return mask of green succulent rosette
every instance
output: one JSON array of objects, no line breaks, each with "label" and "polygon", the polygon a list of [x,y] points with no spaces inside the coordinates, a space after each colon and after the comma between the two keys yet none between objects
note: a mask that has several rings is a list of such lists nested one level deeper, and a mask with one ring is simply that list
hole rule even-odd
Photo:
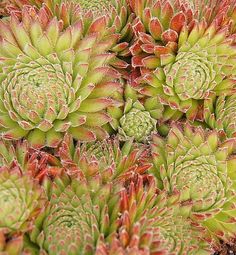
[{"label": "green succulent rosette", "polygon": [[105,30],[106,22],[103,18],[95,20],[88,28],[84,27],[82,18],[73,25],[61,31],[61,22],[55,18],[51,19],[32,11],[31,16],[25,11],[21,22],[12,15],[10,22],[0,22],[0,55],[1,59],[0,74],[0,128],[3,138],[16,140],[25,137],[33,147],[41,147],[45,146],[56,147],[61,140],[65,132],[71,133],[76,140],[92,141],[97,138],[104,139],[109,134],[101,127],[111,120],[106,111],[107,106],[120,104],[110,96],[122,86],[117,79],[120,75],[108,65],[114,55],[107,52],[116,39],[114,34],[101,39],[101,33]]},{"label": "green succulent rosette", "polygon": [[153,138],[152,150],[154,167],[151,171],[157,178],[159,187],[166,190],[171,193],[178,189],[181,193],[181,201],[184,203],[191,203],[190,217],[195,221],[202,222],[201,224],[207,227],[212,234],[226,240],[230,240],[234,235],[235,229],[235,216],[236,212],[235,207],[235,173],[234,175],[235,159],[234,155],[230,156],[235,147],[235,141],[232,139],[221,143],[217,131],[206,131],[199,127],[193,127],[187,123],[182,127],[177,125],[173,125],[166,140],[156,135]]},{"label": "green succulent rosette", "polygon": [[118,218],[117,214],[119,209],[118,196],[115,195],[111,196],[112,192],[112,185],[109,184],[101,186],[98,179],[94,178],[93,182],[87,183],[84,179],[77,176],[71,177],[64,175],[55,179],[54,183],[49,182],[45,182],[44,185],[47,192],[48,200],[49,201],[44,210],[36,219],[33,229],[30,234],[30,239],[33,244],[38,245],[40,253],[49,255],[58,254],[96,254],[96,247],[97,243],[100,238],[108,238],[109,235],[116,230],[118,224],[117,220]]},{"label": "green succulent rosette", "polygon": [[119,119],[120,127],[118,127],[118,131],[121,138],[125,140],[129,138],[133,138],[138,142],[144,142],[151,133],[156,130],[156,123],[157,121],[153,118],[151,116],[149,112],[145,110],[145,107],[138,101],[132,103],[132,100],[128,100],[125,106],[124,113],[120,120]]},{"label": "green succulent rosette", "polygon": [[236,113],[235,115],[236,108],[236,98],[235,94],[227,96],[223,95],[222,95],[218,97],[212,95],[209,99],[205,100],[204,107],[204,119],[210,128],[219,130],[220,131],[226,136],[230,138],[235,137],[236,133]]},{"label": "green succulent rosette", "polygon": [[136,80],[142,85],[138,88],[141,93],[151,97],[159,97],[162,103],[170,106],[173,110],[177,110],[185,113],[188,119],[193,120],[197,118],[204,101],[211,95],[231,94],[235,87],[235,80],[232,76],[236,70],[235,60],[236,51],[226,29],[219,30],[216,20],[209,25],[205,21],[197,22],[190,31],[185,25],[180,32],[178,43],[178,49],[176,54],[170,53],[162,54],[151,59],[153,65],[149,67],[150,71],[144,73],[144,75]]},{"label": "green succulent rosette", "polygon": [[160,118],[162,115],[163,107],[158,101],[154,99],[147,99],[143,105],[139,100],[133,100],[128,97],[125,103],[124,109],[120,108],[109,107],[108,110],[109,114],[111,115],[113,119],[110,123],[111,127],[115,130],[118,130],[119,136],[121,140],[128,140],[133,138],[137,142],[143,142],[147,141],[152,132],[156,131],[157,120],[154,118]]},{"label": "green succulent rosette", "polygon": [[12,233],[18,231],[24,231],[28,230],[32,220],[38,213],[41,207],[44,200],[44,193],[42,189],[38,184],[38,183],[31,179],[30,175],[26,173],[22,174],[21,170],[16,167],[10,169],[6,167],[0,167],[0,231],[3,231],[5,233]]},{"label": "green succulent rosette", "polygon": [[[170,195],[169,197],[166,191],[161,192],[156,189],[155,179],[151,176],[147,176],[143,177],[139,176],[134,179],[130,180],[129,185],[125,189],[121,191],[121,224],[118,230],[118,234],[109,240],[109,254],[171,254],[175,255],[186,254],[203,255],[212,254],[211,244],[204,240],[204,235],[206,231],[204,228],[194,224],[188,219],[178,213],[185,210],[184,206],[180,210],[179,195],[178,193]],[[99,242],[99,247],[105,249],[104,245]]]}]

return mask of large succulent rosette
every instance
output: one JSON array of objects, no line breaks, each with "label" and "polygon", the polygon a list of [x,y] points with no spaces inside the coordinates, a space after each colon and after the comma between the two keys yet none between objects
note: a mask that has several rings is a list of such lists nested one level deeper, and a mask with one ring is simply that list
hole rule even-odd
[{"label": "large succulent rosette", "polygon": [[99,180],[95,178],[93,182],[88,183],[82,178],[75,176],[72,178],[66,175],[64,175],[59,178],[56,178],[54,183],[46,182],[44,184],[47,191],[48,201],[44,211],[36,218],[34,226],[30,234],[30,239],[32,243],[38,245],[42,254],[96,254],[96,247],[97,243],[100,238],[106,238],[115,231],[118,225],[118,217],[119,205],[118,196],[112,193],[112,184],[103,185],[99,185]]},{"label": "large succulent rosette", "polygon": [[3,231],[3,233],[10,234],[14,233],[16,231],[27,231],[30,226],[33,219],[40,211],[40,209],[44,200],[44,193],[41,187],[32,179],[30,175],[26,173],[22,173],[18,167],[7,168],[9,167],[0,167],[0,232]]},{"label": "large succulent rosette", "polygon": [[177,55],[169,53],[156,57],[155,63],[152,67],[153,71],[145,73],[139,80],[141,86],[139,89],[141,93],[153,97],[158,96],[163,104],[167,104],[173,109],[186,113],[187,117],[192,120],[196,118],[201,118],[201,110],[203,102],[206,99],[212,94],[218,95],[223,94],[229,94],[234,90],[235,84],[235,80],[232,76],[236,70],[235,61],[236,51],[234,45],[233,40],[228,37],[227,29],[218,29],[217,21],[215,20],[209,27],[205,21],[197,22],[190,33],[185,26],[181,31],[178,43],[178,48]]},{"label": "large succulent rosette", "polygon": [[195,128],[186,123],[183,128],[177,125],[172,126],[166,141],[157,135],[153,136],[153,142],[152,146],[154,169],[152,171],[157,178],[159,187],[172,192],[178,189],[181,193],[181,199],[183,203],[191,203],[192,205],[190,216],[193,220],[202,222],[202,224],[208,228],[212,234],[228,240],[234,236],[235,228],[235,216],[236,212],[235,207],[235,177],[234,173],[235,161],[235,157],[230,155],[235,147],[235,141],[231,139],[221,144],[217,131],[205,131],[200,127]]},{"label": "large succulent rosette", "polygon": [[[156,189],[156,184],[154,178],[151,176],[146,176],[144,177],[138,176],[129,182],[129,186],[125,189],[121,191],[121,223],[117,235],[113,235],[111,239],[109,239],[109,252],[104,254],[129,254],[127,255],[138,254],[146,255],[151,254],[171,254],[175,255],[180,254],[211,254],[210,244],[204,240],[205,229],[194,224],[189,220],[179,215],[180,209],[180,204],[178,200],[179,195],[176,193],[169,197],[166,192],[161,192]],[[99,248],[103,247],[103,250],[108,247],[103,245],[103,243],[99,243]]]},{"label": "large succulent rosette", "polygon": [[234,93],[233,95],[225,96],[223,95],[218,97],[214,96],[210,97],[209,99],[205,100],[204,109],[204,118],[205,122],[209,125],[210,128],[217,129],[222,132],[223,135],[229,137],[235,137],[236,133],[236,96]]},{"label": "large succulent rosette", "polygon": [[32,9],[31,16],[24,10],[22,23],[12,15],[10,22],[0,22],[0,55],[1,59],[0,72],[0,123],[2,135],[5,139],[18,139],[26,136],[31,145],[35,147],[49,146],[54,147],[58,145],[66,131],[70,133],[77,139],[90,141],[107,137],[107,132],[101,127],[111,119],[105,111],[106,107],[116,104],[110,95],[120,88],[120,83],[116,80],[119,76],[118,72],[112,69],[108,64],[114,56],[106,52],[116,39],[115,35],[108,36],[105,40],[101,41],[100,35],[106,27],[104,18],[100,18],[92,23],[86,33],[82,19],[61,32],[61,22],[55,18],[50,20],[41,13],[37,15]]}]

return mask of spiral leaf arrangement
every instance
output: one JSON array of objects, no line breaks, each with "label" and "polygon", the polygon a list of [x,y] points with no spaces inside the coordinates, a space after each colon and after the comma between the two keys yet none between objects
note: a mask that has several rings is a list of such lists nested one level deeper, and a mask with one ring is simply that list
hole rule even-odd
[{"label": "spiral leaf arrangement", "polygon": [[236,241],[236,52],[236,0],[16,0],[2,0],[0,6],[0,254],[9,255],[193,255],[213,255],[232,254]]}]

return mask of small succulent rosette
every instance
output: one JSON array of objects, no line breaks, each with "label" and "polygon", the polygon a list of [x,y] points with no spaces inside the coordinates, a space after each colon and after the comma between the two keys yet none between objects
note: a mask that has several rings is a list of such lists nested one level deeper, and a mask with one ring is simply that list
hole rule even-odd
[{"label": "small succulent rosette", "polygon": [[[118,130],[120,140],[127,140],[133,138],[137,142],[146,142],[149,138],[152,132],[156,131],[157,120],[151,116],[151,111],[158,115],[162,112],[162,105],[161,109],[157,109],[158,105],[158,101],[147,101],[144,105],[139,101],[134,101],[129,97],[125,103],[124,110],[120,108],[114,109],[114,107],[110,107],[108,110],[109,114],[112,116],[113,120],[110,124],[114,130]],[[157,110],[156,113],[155,109]]]},{"label": "small succulent rosette", "polygon": [[34,217],[39,213],[42,206],[44,202],[44,192],[43,190],[36,181],[32,180],[31,176],[27,173],[23,173],[18,167],[9,168],[5,166],[6,167],[0,167],[0,230],[7,234],[11,234],[15,232],[26,232],[31,226]]},{"label": "small succulent rosette", "polygon": [[219,130],[222,134],[224,136],[231,138],[236,136],[236,96],[235,94],[227,96],[225,95],[219,95],[221,96],[217,97],[213,95],[206,100],[205,99],[204,108],[204,119],[210,128]]}]

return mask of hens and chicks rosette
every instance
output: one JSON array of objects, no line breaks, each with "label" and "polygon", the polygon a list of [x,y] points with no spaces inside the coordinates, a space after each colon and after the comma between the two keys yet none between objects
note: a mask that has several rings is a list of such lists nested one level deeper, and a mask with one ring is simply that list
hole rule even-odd
[{"label": "hens and chicks rosette", "polygon": [[227,254],[226,248],[235,247],[236,240],[236,0],[1,0],[0,5],[0,211],[0,255],[190,255]]}]

